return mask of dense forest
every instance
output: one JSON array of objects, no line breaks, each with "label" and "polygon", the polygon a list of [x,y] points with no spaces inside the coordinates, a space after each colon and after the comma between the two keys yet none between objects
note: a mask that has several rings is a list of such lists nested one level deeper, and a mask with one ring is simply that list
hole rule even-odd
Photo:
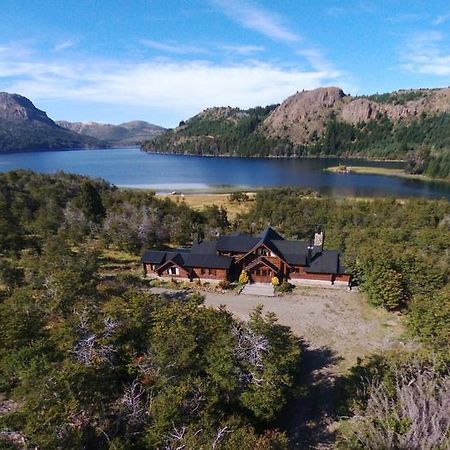
[{"label": "dense forest", "polygon": [[283,156],[292,151],[291,146],[287,141],[268,138],[257,129],[266,117],[275,109],[277,104],[264,107],[258,107],[246,110],[240,110],[236,108],[227,108],[217,114],[206,112],[193,117],[186,122],[182,121],[176,130],[169,130],[152,140],[144,143],[142,148],[147,151],[183,153],[199,155],[265,156],[278,155]]},{"label": "dense forest", "polygon": [[[414,120],[395,122],[380,112],[374,120],[352,124],[338,119],[333,113],[329,114],[322,133],[312,133],[309,145],[294,145],[286,138],[268,137],[260,127],[261,123],[274,108],[266,107],[244,111],[234,110],[233,120],[222,116],[212,118],[207,114],[201,114],[192,118],[174,130],[170,130],[151,141],[146,142],[142,147],[145,151],[168,152],[207,155],[255,156],[298,157],[318,157],[325,156],[400,159],[409,161],[408,169],[411,173],[427,175],[431,177],[446,178],[450,177],[450,113],[428,115],[424,113]],[[381,94],[374,98],[380,103],[402,104],[407,99],[415,99],[422,94],[414,91],[407,95]]]},{"label": "dense forest", "polygon": [[410,337],[421,344],[412,355],[408,351],[378,355],[360,361],[341,382],[340,417],[344,417],[335,444],[345,449],[445,448],[449,443],[448,394],[450,350],[450,292],[448,281],[450,262],[450,203],[443,200],[351,200],[323,198],[308,192],[287,189],[260,191],[246,212],[230,222],[225,209],[212,206],[196,212],[184,203],[160,199],[151,192],[120,190],[105,182],[67,174],[39,175],[24,170],[0,174],[0,394],[18,406],[7,414],[0,414],[0,448],[16,448],[23,441],[30,448],[191,449],[292,449],[283,426],[282,416],[290,400],[310,388],[298,375],[303,363],[301,339],[257,307],[246,322],[238,321],[224,309],[203,308],[201,295],[194,293],[185,300],[164,298],[149,291],[147,281],[126,272],[116,276],[104,275],[105,252],[115,250],[131,253],[137,260],[143,248],[186,245],[197,239],[236,229],[258,232],[269,223],[287,237],[309,238],[318,228],[326,230],[326,246],[344,251],[346,263],[367,300],[376,308],[385,308],[403,317]]}]

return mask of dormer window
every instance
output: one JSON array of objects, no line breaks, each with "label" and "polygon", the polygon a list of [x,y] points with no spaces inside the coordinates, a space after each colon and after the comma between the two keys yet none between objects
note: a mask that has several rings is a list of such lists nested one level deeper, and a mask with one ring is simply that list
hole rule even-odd
[{"label": "dormer window", "polygon": [[265,248],[264,247],[260,247],[257,251],[257,253],[258,255],[267,256],[269,255],[269,251]]}]

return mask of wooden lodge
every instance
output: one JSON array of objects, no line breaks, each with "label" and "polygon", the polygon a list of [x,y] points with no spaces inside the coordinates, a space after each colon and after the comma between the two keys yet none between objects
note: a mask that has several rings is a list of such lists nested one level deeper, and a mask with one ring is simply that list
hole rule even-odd
[{"label": "wooden lodge", "polygon": [[286,240],[271,227],[267,227],[262,233],[257,236],[241,233],[237,233],[221,236],[216,240],[196,242],[189,248],[166,250],[150,250],[145,252],[141,260],[145,275],[164,278],[179,278],[191,281],[197,280],[212,281],[226,280],[231,281],[236,281],[242,271],[246,271],[251,282],[271,283],[273,277],[277,277],[281,281],[286,280],[295,284],[314,282],[349,285],[351,278],[341,263],[339,251],[323,249],[324,233],[316,233],[313,242],[290,240]]}]

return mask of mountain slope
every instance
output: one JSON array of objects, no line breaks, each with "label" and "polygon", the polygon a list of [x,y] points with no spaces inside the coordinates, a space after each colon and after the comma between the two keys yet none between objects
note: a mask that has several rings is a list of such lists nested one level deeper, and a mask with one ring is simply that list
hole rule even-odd
[{"label": "mountain slope", "polygon": [[57,121],[57,125],[80,134],[109,142],[113,145],[123,145],[125,146],[136,145],[146,140],[151,139],[165,131],[163,127],[157,126],[144,121],[134,121],[123,123],[118,125],[106,124],[94,122],[79,122]]},{"label": "mountain slope", "polygon": [[30,100],[17,94],[11,94],[0,91],[0,152],[46,149],[69,148],[104,147],[106,144],[90,137],[79,135],[73,132],[60,127],[54,121],[49,118],[45,112],[36,108]]},{"label": "mountain slope", "polygon": [[246,156],[330,156],[405,159],[411,159],[411,170],[415,173],[424,172],[433,176],[445,177],[450,176],[450,88],[436,89],[403,90],[391,93],[360,97],[347,96],[339,87],[330,87],[298,92],[275,107],[255,108],[245,111],[235,108],[210,108],[143,145],[145,151]]}]

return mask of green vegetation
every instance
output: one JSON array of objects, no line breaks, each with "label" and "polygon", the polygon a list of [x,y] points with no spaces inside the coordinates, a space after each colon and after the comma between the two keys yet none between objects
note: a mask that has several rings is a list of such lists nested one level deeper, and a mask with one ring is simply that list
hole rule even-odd
[{"label": "green vegetation", "polygon": [[421,89],[417,90],[399,91],[389,93],[383,93],[381,94],[377,93],[372,95],[364,96],[359,97],[364,98],[378,103],[398,105],[403,105],[408,102],[420,99],[425,97],[429,94],[430,90],[428,89]]},{"label": "green vegetation", "polygon": [[260,156],[285,155],[292,146],[287,142],[265,137],[258,129],[260,124],[277,105],[258,107],[246,110],[240,110],[236,108],[218,112],[210,111],[195,116],[186,122],[181,123],[179,128],[175,130],[170,130],[150,141],[145,142],[142,147],[146,151],[182,153],[201,155]]},{"label": "green vegetation", "polygon": [[76,134],[60,127],[55,124],[51,125],[47,123],[20,121],[14,121],[0,120],[0,152],[16,151],[34,149],[60,149],[77,148],[96,147],[100,146],[105,147],[105,143],[93,138]]},{"label": "green vegetation", "polygon": [[[198,293],[181,300],[149,293],[148,282],[130,272],[113,273],[112,262],[128,265],[131,251],[137,256],[143,247],[184,245],[199,237],[237,229],[254,232],[264,228],[268,222],[287,237],[309,239],[318,228],[326,230],[325,246],[345,251],[345,263],[370,305],[394,310],[406,320],[409,336],[418,342],[413,357],[407,352],[374,356],[358,364],[342,382],[342,414],[349,418],[340,425],[337,445],[344,449],[415,448],[420,435],[431,449],[448,446],[448,415],[443,415],[448,397],[450,333],[449,271],[450,265],[450,203],[443,200],[348,200],[323,198],[293,189],[259,191],[247,210],[230,223],[225,209],[211,206],[196,212],[182,202],[163,200],[148,192],[119,190],[103,181],[65,174],[38,175],[26,170],[0,174],[0,394],[16,402],[18,408],[0,416],[0,430],[11,430],[26,438],[28,446],[48,449],[67,448],[149,449],[153,448],[282,449],[292,448],[282,427],[289,399],[309,388],[297,376],[303,362],[298,339],[272,315],[255,309],[246,323],[236,320],[224,309],[205,308]],[[432,429],[424,427],[431,422],[439,425]],[[277,290],[290,289],[282,283]]]},{"label": "green vegetation", "polygon": [[[359,157],[409,160],[409,173],[424,174],[434,178],[448,178],[450,174],[450,113],[430,115],[423,114],[415,120],[394,122],[385,115],[379,113],[373,120],[356,124],[345,123],[332,114],[327,119],[322,133],[315,133],[307,145],[296,146],[286,138],[267,137],[259,125],[274,107],[252,109],[245,111],[233,110],[220,114],[204,113],[194,117],[175,130],[171,130],[144,144],[143,149],[147,151],[168,152],[206,155],[265,156],[318,156]],[[399,104],[426,95],[426,91],[412,91],[403,93],[384,94],[370,98],[379,102]]]},{"label": "green vegetation", "polygon": [[253,449],[290,448],[285,434],[275,429],[278,418],[292,392],[300,358],[300,345],[289,329],[278,324],[274,316],[255,309],[246,323],[237,321],[228,312],[201,307],[202,298],[194,294],[186,300],[169,299],[148,293],[148,282],[131,275],[103,276],[99,252],[112,254],[124,248],[138,253],[142,246],[184,244],[200,234],[229,225],[220,209],[210,207],[204,212],[195,212],[185,205],[157,199],[150,193],[120,191],[102,181],[64,174],[50,176],[18,171],[0,175],[1,219],[0,314],[0,392],[21,405],[16,411],[0,416],[0,430],[11,430],[26,438],[27,446],[49,449],[63,448],[192,448]]}]

